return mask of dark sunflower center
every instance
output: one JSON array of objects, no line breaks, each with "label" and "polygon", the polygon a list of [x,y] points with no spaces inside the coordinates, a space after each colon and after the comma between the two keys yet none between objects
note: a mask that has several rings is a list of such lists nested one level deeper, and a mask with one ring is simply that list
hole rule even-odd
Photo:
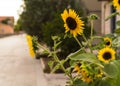
[{"label": "dark sunflower center", "polygon": [[81,65],[81,63],[76,64],[80,67]]},{"label": "dark sunflower center", "polygon": [[66,22],[68,26],[71,30],[73,30],[77,27],[77,23],[76,23],[75,19],[74,19],[70,17],[69,16],[66,20]]},{"label": "dark sunflower center", "polygon": [[118,0],[119,6],[120,4],[120,0]]},{"label": "dark sunflower center", "polygon": [[103,54],[103,58],[106,60],[108,60],[112,57],[110,52],[106,52]]},{"label": "dark sunflower center", "polygon": [[110,45],[110,42],[108,41],[107,40],[106,45]]}]

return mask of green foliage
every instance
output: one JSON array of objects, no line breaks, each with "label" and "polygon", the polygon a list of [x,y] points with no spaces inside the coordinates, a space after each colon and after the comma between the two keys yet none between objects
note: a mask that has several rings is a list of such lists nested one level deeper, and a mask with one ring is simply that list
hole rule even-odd
[{"label": "green foliage", "polygon": [[117,15],[120,15],[120,13],[119,12],[115,12],[110,15],[105,19],[106,21]]},{"label": "green foliage", "polygon": [[[54,13],[54,18],[50,21],[47,22],[43,24],[42,33],[43,31],[43,40],[46,44],[47,43],[48,46],[52,47],[53,45],[53,39],[52,41],[51,36],[57,35],[63,38],[60,39],[63,41],[60,46],[60,47],[62,51],[58,54],[63,56],[60,57],[64,57],[66,56],[71,52],[73,52],[77,50],[78,49],[78,45],[75,45],[76,41],[75,43],[74,38],[66,39],[68,38],[64,39],[64,34],[65,28],[63,26],[63,21],[60,14],[62,13],[63,9],[59,10],[58,12]],[[83,8],[79,6],[78,5],[75,1],[71,1],[70,4],[71,4],[71,8],[75,8],[80,16],[84,16],[85,16]],[[89,35],[89,27],[87,26],[84,27],[86,28],[85,33],[87,35]],[[84,17],[83,17],[83,21],[84,19],[87,24],[87,19]],[[80,2],[79,0],[76,2],[80,3]]]},{"label": "green foliage", "polygon": [[112,78],[112,79],[111,83],[109,82],[111,85],[109,86],[119,86],[120,84],[119,79],[120,81],[120,69],[119,71],[120,64],[120,60],[116,60],[118,61],[114,61],[109,64],[106,64],[104,69],[105,71],[108,75],[109,76],[105,79],[108,80],[111,78]]},{"label": "green foliage", "polygon": [[119,27],[115,29],[115,33],[118,35],[120,35],[120,21],[119,19],[116,23],[116,25]]},{"label": "green foliage", "polygon": [[33,47],[35,52],[39,49],[38,46],[38,38],[34,36],[32,38]]},{"label": "green foliage", "polygon": [[89,86],[88,83],[82,82],[81,80],[77,79],[76,81],[75,79],[74,86]]},{"label": "green foliage", "polygon": [[54,66],[54,61],[49,61],[48,64],[50,68],[50,70],[52,70]]},{"label": "green foliage", "polygon": [[90,15],[89,19],[92,20],[98,20],[100,18],[95,14],[91,14],[93,15]]},{"label": "green foliage", "polygon": [[60,64],[56,64],[53,68],[51,72],[52,73],[53,73],[57,70],[60,69]]},{"label": "green foliage", "polygon": [[21,19],[20,19],[16,22],[18,23],[14,26],[14,30],[17,31],[15,32],[22,31]]},{"label": "green foliage", "polygon": [[90,53],[84,53],[80,54],[76,54],[78,55],[74,54],[67,57],[71,59],[74,60],[80,60],[88,62],[99,63],[99,62],[94,54]]},{"label": "green foliage", "polygon": [[120,60],[116,60],[111,62],[108,64],[101,64],[99,60],[98,60],[94,54],[90,53],[82,53],[81,50],[78,51],[69,55],[68,58],[71,58],[69,59],[74,60],[74,66],[76,64],[76,60],[78,62],[82,61],[85,62],[94,63],[92,64],[97,65],[103,68],[104,68],[104,73],[105,71],[106,75],[103,79],[101,82],[101,80],[99,81],[94,81],[94,83],[92,84],[88,84],[83,82],[79,80],[76,80],[74,84],[76,86],[119,86],[120,84],[119,79],[120,81],[120,69],[119,71],[120,64]]},{"label": "green foliage", "polygon": [[[83,49],[81,49],[69,55],[67,58],[70,58],[72,61],[73,59],[76,64],[75,60],[76,61],[83,61],[93,63],[101,67],[103,67],[103,65],[101,65],[99,60],[97,58],[95,54],[91,53],[87,53],[83,52]],[[73,64],[73,63],[72,62],[72,64]]]},{"label": "green foliage", "polygon": [[[62,69],[62,70],[65,74],[65,75],[69,77],[69,79],[66,83],[70,86],[119,86],[120,84],[119,79],[120,81],[120,72],[119,68],[120,66],[119,53],[120,51],[117,51],[117,48],[120,47],[120,39],[119,35],[108,34],[104,36],[93,36],[93,28],[91,28],[91,37],[89,38],[85,38],[88,36],[84,36],[84,32],[82,35],[83,39],[85,40],[85,44],[76,38],[74,37],[72,38],[76,39],[76,40],[80,47],[79,48],[76,52],[72,53],[71,53],[63,59],[61,61],[61,55],[58,55],[59,50],[58,52],[59,46],[61,49],[61,44],[64,43],[64,40],[61,41],[61,37],[57,36],[52,36],[53,44],[53,46],[51,50],[48,50],[40,45],[40,49],[41,48],[47,52],[48,56],[51,56],[52,59],[51,60],[48,64],[50,67],[52,73],[57,71],[58,69]],[[105,46],[105,42],[104,38],[108,37],[112,42],[111,46]],[[92,44],[93,39],[101,39],[101,43],[96,44],[95,46],[93,45]],[[67,34],[62,38],[66,41],[68,37],[66,36],[69,35],[70,38],[71,37],[69,34]],[[67,66],[66,68],[65,63],[69,61],[69,66]],[[73,76],[72,74],[73,72],[77,72],[77,74]],[[89,22],[94,21],[94,17],[93,19]],[[94,52],[94,50],[97,50],[97,53]],[[90,50],[87,50],[88,49]]]},{"label": "green foliage", "polygon": [[113,42],[113,46],[116,47],[120,47],[120,37],[118,37],[114,39]]},{"label": "green foliage", "polygon": [[[45,36],[47,37],[43,39],[45,39],[47,44],[47,42],[51,36],[50,35],[52,34],[53,46],[51,49],[48,49],[43,46],[39,44],[39,47],[43,49],[47,53],[48,57],[51,57],[51,61],[48,63],[52,72],[54,72],[59,69],[63,69],[62,70],[69,79],[67,82],[67,85],[70,86],[120,86],[120,62],[119,58],[120,52],[119,48],[120,46],[120,31],[119,29],[115,30],[115,33],[113,34],[109,34],[102,36],[93,36],[96,34],[93,34],[94,30],[93,25],[94,20],[98,19],[98,18],[95,14],[91,14],[91,15],[87,17],[91,26],[90,30],[90,37],[87,36],[85,32],[81,34],[81,37],[79,34],[79,37],[75,37],[70,33],[66,33],[65,36],[63,35],[64,31],[61,26],[64,26],[60,24],[63,24],[60,18],[60,15],[58,15],[60,11],[56,11],[55,15],[52,15],[56,18],[52,20],[54,21],[48,21],[41,25],[45,28],[43,28],[41,29],[42,33],[45,33],[41,36]],[[60,48],[62,52],[64,49],[67,54],[69,50],[73,51],[75,53],[71,53],[67,56],[64,55],[64,56],[58,54]],[[100,39],[101,41],[100,43],[96,43],[96,45],[94,45],[92,44],[94,39]],[[116,15],[119,15],[119,13],[117,12],[109,16],[106,20],[110,19],[111,18]],[[70,6],[78,6],[78,4],[72,2],[71,4],[69,3]],[[74,44],[74,42],[68,41],[70,39],[74,39],[78,45]],[[83,18],[84,21],[86,25],[88,24],[88,21],[87,20]],[[64,63],[69,62],[69,66],[66,67]],[[79,45],[80,46],[76,48],[77,50],[75,51],[74,45],[77,46]],[[119,20],[117,23],[118,27],[120,24]],[[51,46],[52,40],[50,43],[50,40],[48,44]],[[84,29],[88,32],[89,30],[86,28]],[[64,60],[60,58],[64,57],[65,56]],[[73,73],[74,72],[77,74],[73,75]],[[80,0],[76,0],[77,3]],[[52,24],[53,22],[55,25],[55,26]],[[89,27],[90,26],[85,26],[85,27]],[[80,41],[83,40],[84,40],[84,42]],[[80,8],[79,6],[77,9]],[[56,33],[54,32],[55,30],[56,32]],[[46,38],[48,37],[49,35],[49,38]],[[79,10],[78,13],[79,15]],[[61,46],[64,45],[66,46]]]},{"label": "green foliage", "polygon": [[116,23],[119,27],[120,25],[120,21],[119,19]]},{"label": "green foliage", "polygon": [[[89,33],[90,28],[87,24],[87,18],[85,16],[87,15],[88,11],[85,7],[81,0],[24,0],[25,7],[24,5],[23,7],[24,9],[21,15],[20,14],[20,19],[18,21],[16,27],[15,25],[15,30],[25,30],[28,34],[36,36],[39,38],[40,42],[42,42],[46,43],[51,49],[53,45],[53,39],[52,41],[51,36],[55,36],[56,35],[61,36],[64,42],[60,44],[62,52],[58,54],[65,56],[72,52],[76,51],[78,49],[78,45],[75,45],[76,42],[75,42],[73,38],[68,39],[64,39],[64,35],[65,29],[63,25],[63,21],[60,14],[63,12],[64,8],[70,8],[75,9],[75,10],[79,16],[82,16],[82,21],[83,19],[86,24],[85,29],[86,27],[85,34],[85,35],[89,36],[90,31]],[[81,37],[80,40],[82,40]]]}]

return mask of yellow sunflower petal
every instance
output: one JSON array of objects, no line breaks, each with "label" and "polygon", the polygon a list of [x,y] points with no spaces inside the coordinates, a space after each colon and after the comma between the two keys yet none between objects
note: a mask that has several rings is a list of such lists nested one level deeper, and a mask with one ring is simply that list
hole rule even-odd
[{"label": "yellow sunflower petal", "polygon": [[65,9],[63,13],[61,15],[64,22],[66,22],[66,18],[68,17],[68,13],[66,9]]},{"label": "yellow sunflower petal", "polygon": [[77,16],[76,12],[74,10],[70,9],[69,10],[69,16],[73,17],[71,18],[76,18]]},{"label": "yellow sunflower petal", "polygon": [[80,68],[77,64],[73,70],[73,72],[77,72],[79,75],[80,71]]},{"label": "yellow sunflower petal", "polygon": [[115,59],[115,51],[111,48],[107,47],[102,49],[98,52],[98,58],[99,60],[104,62],[107,63],[110,61]]},{"label": "yellow sunflower petal", "polygon": [[105,43],[105,47],[111,47],[112,43],[112,40],[110,38],[106,37],[104,39]]},{"label": "yellow sunflower petal", "polygon": [[120,0],[113,0],[113,6],[118,10],[120,10]]},{"label": "yellow sunflower petal", "polygon": [[72,33],[73,37],[75,37],[79,34],[80,35],[82,35],[84,27],[83,29],[84,25],[84,23],[76,13],[74,10],[70,9],[68,11],[65,9],[63,13],[61,15],[64,22],[65,32],[71,31],[70,32],[71,35]]},{"label": "yellow sunflower petal", "polygon": [[32,37],[29,35],[26,36],[27,40],[27,41],[29,48],[30,55],[33,57],[35,56],[35,54],[32,41]]}]

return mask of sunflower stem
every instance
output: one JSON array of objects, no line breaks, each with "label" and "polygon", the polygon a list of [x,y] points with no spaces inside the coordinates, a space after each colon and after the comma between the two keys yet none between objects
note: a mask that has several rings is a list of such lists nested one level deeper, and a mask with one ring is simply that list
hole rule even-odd
[{"label": "sunflower stem", "polygon": [[91,31],[90,42],[90,47],[92,47],[92,43],[93,39],[92,36],[93,38],[93,20],[91,20],[90,24],[91,22]]},{"label": "sunflower stem", "polygon": [[88,40],[87,39],[83,33],[82,35],[83,39],[89,44]]},{"label": "sunflower stem", "polygon": [[83,47],[81,43],[80,42],[77,37],[74,37],[77,42],[81,48]]},{"label": "sunflower stem", "polygon": [[90,24],[91,22],[91,36],[90,36],[92,40],[93,32],[93,20],[91,20]]},{"label": "sunflower stem", "polygon": [[44,50],[48,53],[50,53],[50,51],[40,44],[38,42],[38,47],[42,48]]},{"label": "sunflower stem", "polygon": [[72,86],[74,82],[74,79],[71,73],[68,73],[65,68],[61,62],[58,58],[59,57],[56,57],[58,61],[58,62],[60,65],[62,69],[65,73],[71,80],[72,82]]},{"label": "sunflower stem", "polygon": [[[53,55],[55,61],[59,63],[62,69],[67,76],[71,79],[72,83],[73,86],[74,83],[74,79],[71,73],[67,72],[63,64],[63,62],[62,64],[56,53],[56,50],[54,46],[54,52],[53,50],[54,54]],[[54,45],[55,45],[56,42],[54,42]],[[67,60],[66,59],[66,61],[67,61]]]},{"label": "sunflower stem", "polygon": [[92,51],[91,42],[88,41],[84,34],[82,36],[83,38],[87,43],[91,53],[94,51]]}]

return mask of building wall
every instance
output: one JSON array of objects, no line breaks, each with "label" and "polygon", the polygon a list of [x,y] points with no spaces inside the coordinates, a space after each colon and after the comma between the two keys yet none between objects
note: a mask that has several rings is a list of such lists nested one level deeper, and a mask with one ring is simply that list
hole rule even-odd
[{"label": "building wall", "polygon": [[[5,35],[5,34],[13,34],[14,33],[14,30],[13,27],[14,27],[14,17],[11,16],[0,16],[0,35],[3,35],[4,34]],[[7,24],[5,24],[6,22],[5,21],[7,20]],[[5,21],[4,21],[5,20]],[[4,21],[4,22],[3,22]]]},{"label": "building wall", "polygon": [[1,24],[0,22],[0,35],[11,34],[15,33],[14,32],[13,27],[9,26],[11,25]]},{"label": "building wall", "polygon": [[111,11],[111,6],[109,2],[107,1],[102,1],[101,10],[102,10],[101,15],[102,13],[102,17],[101,20],[102,18],[101,24],[102,22],[101,27],[102,25],[102,31],[101,29],[102,34],[108,34],[112,32],[111,27],[111,19],[110,19],[106,21],[104,20],[106,20],[109,15],[110,17]]},{"label": "building wall", "polygon": [[99,20],[96,20],[94,23],[94,28],[97,34],[100,35],[101,35],[101,30],[102,32],[101,25],[101,2],[100,2],[97,0],[82,0],[84,3],[86,7],[89,11],[90,15],[91,14],[93,13],[98,15],[99,16]]}]

